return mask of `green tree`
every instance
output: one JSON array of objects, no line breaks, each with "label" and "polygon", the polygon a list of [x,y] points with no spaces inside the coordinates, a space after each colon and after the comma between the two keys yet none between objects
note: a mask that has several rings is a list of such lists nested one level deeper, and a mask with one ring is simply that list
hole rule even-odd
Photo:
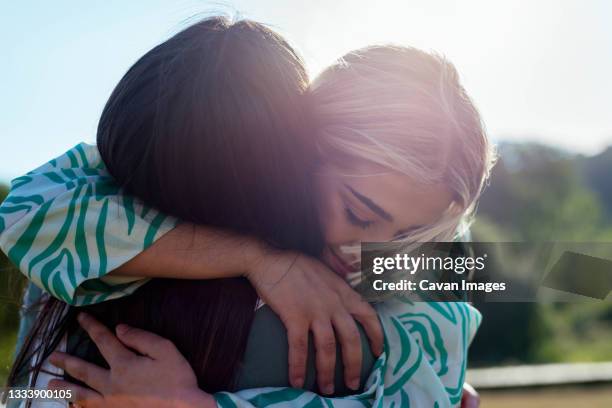
[{"label": "green tree", "polygon": [[[19,310],[22,292],[24,285],[24,280],[21,275],[8,259],[5,254],[0,251],[0,384],[4,384],[12,358],[18,325],[19,319]],[[3,201],[8,193],[8,186],[4,184],[0,184],[0,202]]]},{"label": "green tree", "polygon": [[[598,158],[596,165],[589,167],[586,160],[546,146],[530,144],[501,145],[501,159],[494,170],[491,181],[480,202],[478,216],[473,228],[474,239],[478,241],[577,241],[590,242],[603,241],[612,242],[612,226],[605,212],[607,207],[612,207],[612,202],[604,202],[606,195],[595,190],[596,183],[585,183],[585,177],[594,174],[600,176],[605,163]],[[475,363],[532,362],[576,360],[612,359],[609,343],[612,339],[612,325],[609,318],[612,308],[609,303],[601,302],[596,305],[562,304],[552,306],[537,304],[498,304],[490,303],[477,305],[484,317],[482,326],[471,351],[471,358]],[[585,175],[583,168],[597,169]],[[601,177],[597,179],[601,185]]]}]

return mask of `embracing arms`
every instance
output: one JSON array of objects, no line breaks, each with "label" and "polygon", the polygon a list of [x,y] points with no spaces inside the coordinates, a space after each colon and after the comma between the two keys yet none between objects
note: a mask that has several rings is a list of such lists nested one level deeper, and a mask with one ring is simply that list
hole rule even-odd
[{"label": "embracing arms", "polygon": [[246,276],[264,302],[278,314],[286,327],[289,344],[289,378],[293,387],[302,387],[304,383],[308,349],[308,335],[311,331],[314,336],[319,387],[326,394],[334,394],[333,379],[336,356],[336,335],[342,349],[346,385],[352,389],[358,389],[360,385],[359,376],[362,363],[361,342],[355,320],[361,323],[369,337],[373,352],[378,356],[382,351],[382,332],[374,310],[338,276],[332,272],[317,260],[302,254],[289,251],[278,251],[266,246],[255,239],[212,228],[181,223],[162,237],[146,250],[111,273],[116,275],[183,278],[188,279],[209,279],[239,276]]},{"label": "embracing arms", "polygon": [[342,347],[346,383],[351,388],[358,388],[361,360],[360,343],[354,318],[364,326],[376,355],[382,351],[382,332],[374,310],[341,279],[317,260],[298,253],[274,250],[255,239],[212,228],[183,223],[129,196],[123,195],[106,170],[95,146],[80,144],[63,155],[20,178],[13,180],[10,194],[0,208],[0,247],[30,280],[54,296],[68,303],[79,306],[95,303],[130,294],[151,277],[206,279],[246,275],[262,299],[280,316],[288,331],[289,351],[289,372],[292,385],[300,387],[304,380],[308,332],[314,333],[319,388],[333,393],[333,366],[336,350],[336,336]]}]

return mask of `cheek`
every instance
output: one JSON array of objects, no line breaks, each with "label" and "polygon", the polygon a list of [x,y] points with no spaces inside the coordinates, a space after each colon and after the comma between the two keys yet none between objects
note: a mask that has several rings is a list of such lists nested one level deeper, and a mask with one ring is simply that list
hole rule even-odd
[{"label": "cheek", "polygon": [[338,218],[336,218],[327,223],[324,228],[325,234],[325,240],[327,244],[332,245],[336,245],[343,244],[350,240],[350,230],[342,220],[338,220]]},{"label": "cheek", "polygon": [[343,244],[352,240],[354,233],[354,227],[348,223],[344,214],[344,206],[341,199],[336,194],[335,198],[325,200],[322,204],[321,209],[321,220],[324,230],[326,243],[332,245]]}]

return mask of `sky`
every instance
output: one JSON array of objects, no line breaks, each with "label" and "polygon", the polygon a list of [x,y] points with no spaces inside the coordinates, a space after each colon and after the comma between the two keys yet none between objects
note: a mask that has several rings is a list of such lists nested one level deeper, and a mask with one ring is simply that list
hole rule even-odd
[{"label": "sky", "polygon": [[221,12],[266,23],[286,37],[303,54],[312,77],[349,50],[372,44],[390,43],[408,45],[444,54],[457,66],[464,85],[478,106],[490,135],[494,140],[535,141],[586,154],[596,154],[612,142],[612,2],[605,0],[381,0],[375,1],[271,0],[218,2],[186,0],[134,0],[42,1],[2,2],[0,9],[0,180],[8,180],[29,171],[83,141],[93,142],[99,115],[113,88],[126,71],[141,55],[200,16]]}]

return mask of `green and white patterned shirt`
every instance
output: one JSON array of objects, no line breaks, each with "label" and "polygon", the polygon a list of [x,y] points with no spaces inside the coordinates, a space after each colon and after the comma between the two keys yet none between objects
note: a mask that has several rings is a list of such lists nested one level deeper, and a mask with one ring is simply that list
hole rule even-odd
[{"label": "green and white patterned shirt", "polygon": [[[32,282],[54,296],[72,305],[88,305],[130,294],[147,280],[140,278],[110,277],[108,273],[137,255],[177,224],[177,219],[161,213],[132,197],[122,194],[106,170],[96,147],[82,143],[41,167],[12,181],[10,194],[0,207],[0,247]],[[480,313],[469,304],[461,302],[412,302],[397,296],[375,306],[385,334],[385,351],[377,360],[361,394],[335,398],[326,398],[309,391],[287,388],[259,388],[215,395],[219,407],[391,407],[455,407],[459,405],[465,376],[468,348],[481,321]]]},{"label": "green and white patterned shirt", "polygon": [[96,146],[81,143],[61,156],[21,177],[14,179],[8,196],[0,207],[0,247],[16,266],[35,284],[55,297],[72,305],[79,306],[97,303],[130,294],[146,281],[140,278],[110,277],[108,273],[134,257],[175,226],[177,222],[175,218],[161,213],[130,196],[121,194],[116,184],[105,168]]}]

